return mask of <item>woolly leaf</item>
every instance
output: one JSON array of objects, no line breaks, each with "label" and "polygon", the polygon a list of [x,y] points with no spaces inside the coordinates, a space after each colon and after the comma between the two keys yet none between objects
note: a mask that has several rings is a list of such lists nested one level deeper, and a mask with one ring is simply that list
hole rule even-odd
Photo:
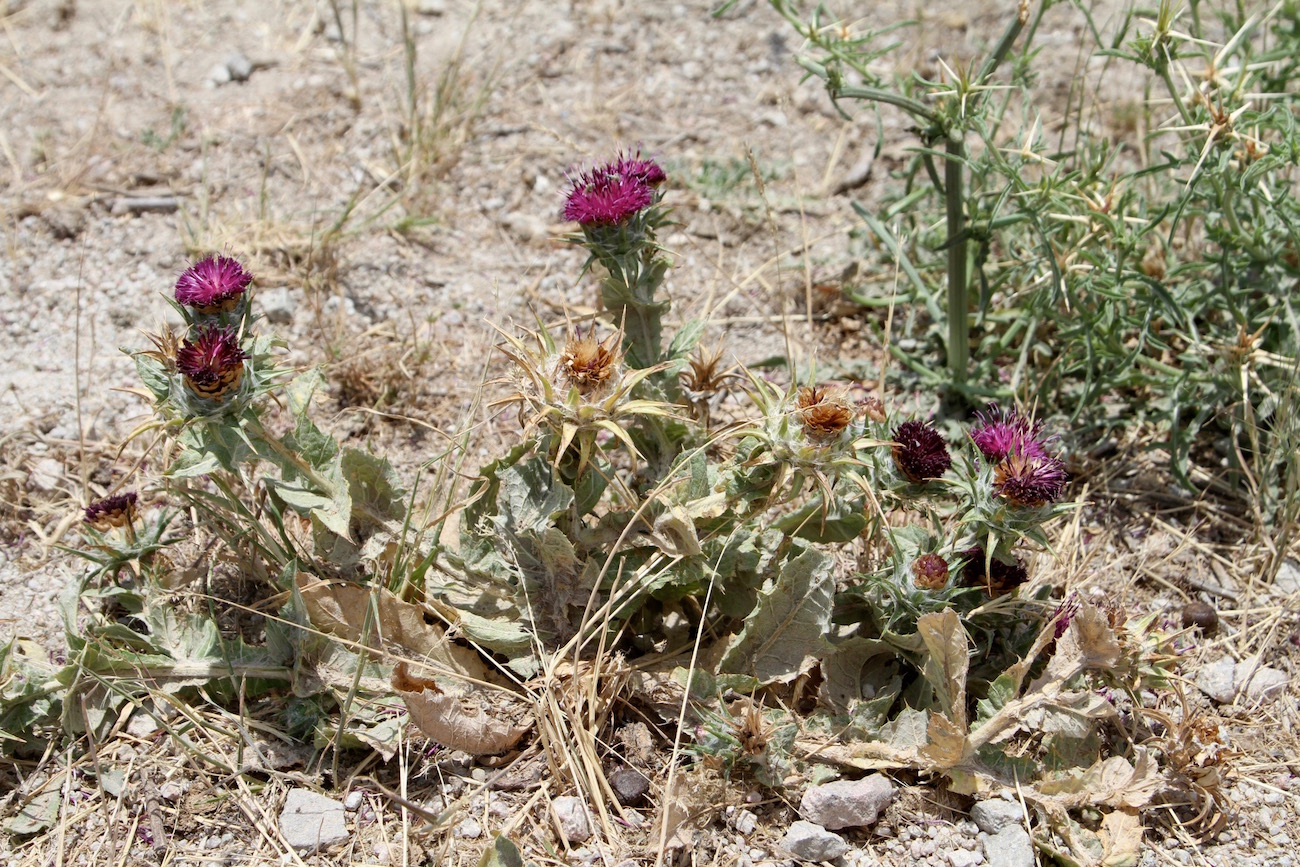
[{"label": "woolly leaf", "polygon": [[833,562],[829,555],[815,548],[801,547],[797,555],[782,563],[776,577],[765,584],[740,633],[733,637],[721,661],[722,671],[754,675],[761,683],[788,682],[804,671],[825,652],[834,586]]}]

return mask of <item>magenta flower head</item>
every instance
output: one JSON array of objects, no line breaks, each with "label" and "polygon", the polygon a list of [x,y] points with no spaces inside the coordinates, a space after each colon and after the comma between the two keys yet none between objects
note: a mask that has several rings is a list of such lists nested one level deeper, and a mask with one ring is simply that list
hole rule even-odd
[{"label": "magenta flower head", "polygon": [[230,327],[212,326],[199,331],[195,337],[184,341],[176,353],[176,368],[183,376],[188,387],[198,396],[205,399],[221,399],[239,387],[244,369],[244,362],[249,356],[241,349],[235,330]]},{"label": "magenta flower head", "polygon": [[1062,461],[1052,456],[1013,453],[995,466],[993,487],[995,492],[1005,499],[1019,506],[1034,507],[1042,506],[1058,500],[1064,492],[1068,479],[1068,474]]},{"label": "magenta flower head", "polygon": [[1003,410],[992,404],[986,413],[977,413],[979,422],[970,432],[971,438],[983,456],[992,463],[1000,462],[1013,453],[1024,456],[1047,457],[1046,448],[1040,436],[1042,424],[1037,421],[1031,421],[1014,410]]},{"label": "magenta flower head", "polygon": [[233,311],[252,282],[252,276],[237,259],[219,254],[212,254],[196,262],[183,272],[176,282],[175,298],[178,303],[193,307],[205,315]]},{"label": "magenta flower head", "polygon": [[639,178],[618,173],[609,165],[596,168],[575,178],[563,211],[565,219],[585,225],[621,225],[653,203],[654,195],[652,188]]},{"label": "magenta flower head", "polygon": [[967,559],[962,570],[962,583],[966,586],[985,588],[991,597],[1000,596],[1028,581],[1028,574],[1022,562],[1018,559],[1009,565],[996,557],[989,560],[984,549],[977,546],[962,552],[962,556]]},{"label": "magenta flower head", "polygon": [[136,512],[137,495],[133,490],[93,502],[84,511],[84,522],[97,530],[103,532],[115,527],[127,526],[133,522]]},{"label": "magenta flower head", "polygon": [[653,160],[642,159],[639,152],[621,156],[610,168],[613,173],[625,178],[632,178],[652,188],[656,188],[666,180],[666,174],[663,168]]},{"label": "magenta flower head", "polygon": [[941,477],[949,468],[952,462],[946,445],[938,431],[928,423],[914,420],[902,423],[894,432],[892,450],[895,463],[902,474],[910,481],[918,484]]}]

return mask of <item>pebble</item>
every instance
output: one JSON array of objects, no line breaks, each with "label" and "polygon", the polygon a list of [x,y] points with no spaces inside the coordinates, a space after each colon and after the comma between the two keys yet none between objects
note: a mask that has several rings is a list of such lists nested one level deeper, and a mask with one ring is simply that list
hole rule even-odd
[{"label": "pebble", "polygon": [[63,475],[63,466],[61,462],[53,458],[43,458],[31,470],[29,480],[30,486],[38,490],[46,492],[54,491]]},{"label": "pebble", "polygon": [[975,851],[960,849],[948,853],[947,858],[951,867],[974,867],[984,862],[984,856],[980,853]]},{"label": "pebble", "polygon": [[565,839],[570,844],[583,842],[591,837],[591,829],[586,805],[582,798],[574,796],[560,796],[551,801],[551,809]]},{"label": "pebble", "polygon": [[990,867],[1035,867],[1036,862],[1033,845],[1028,833],[1022,826],[1007,826],[997,833],[982,838],[984,855]]},{"label": "pebble", "polygon": [[347,794],[344,801],[344,808],[348,811],[355,811],[360,807],[363,801],[364,795],[363,791],[359,789],[354,789]]},{"label": "pebble", "polygon": [[793,823],[782,840],[781,847],[800,860],[816,862],[830,861],[840,857],[849,851],[849,846],[843,838],[819,825],[808,821],[800,820]]},{"label": "pebble", "polygon": [[297,308],[297,301],[290,293],[288,287],[277,287],[257,293],[257,299],[260,304],[263,314],[268,322],[282,325],[291,323]]},{"label": "pebble", "polygon": [[1003,828],[1014,826],[1019,827],[1023,825],[1024,817],[1023,807],[1019,803],[998,798],[978,802],[970,810],[971,819],[979,830],[991,835],[999,833]]},{"label": "pebble", "polygon": [[41,212],[41,219],[56,239],[67,240],[76,238],[83,230],[86,224],[86,214],[82,208],[64,205],[46,209]]},{"label": "pebble", "polygon": [[649,782],[645,774],[628,767],[620,767],[610,774],[609,781],[620,804],[627,806],[634,806],[642,801],[649,789]]},{"label": "pebble", "polygon": [[748,835],[752,833],[757,829],[758,823],[758,817],[751,811],[746,809],[742,809],[735,814],[732,824],[735,830],[742,835]]},{"label": "pebble", "polygon": [[1274,582],[1274,590],[1279,594],[1288,596],[1300,592],[1300,563],[1293,559],[1284,560],[1277,572]]},{"label": "pebble", "polygon": [[344,805],[337,801],[303,788],[290,789],[279,819],[281,831],[286,841],[295,849],[312,851],[347,841],[350,837],[346,825]]},{"label": "pebble", "polygon": [[1236,664],[1230,657],[1226,657],[1203,667],[1198,673],[1195,682],[1197,687],[1210,698],[1222,704],[1227,704],[1232,702],[1236,692],[1235,679]]},{"label": "pebble", "polygon": [[253,63],[241,52],[236,51],[229,54],[221,61],[210,69],[207,77],[209,82],[218,87],[233,81],[243,82],[249,79],[253,71]]},{"label": "pebble", "polygon": [[843,780],[810,787],[803,795],[800,806],[800,816],[829,830],[869,826],[876,822],[880,813],[891,802],[894,792],[894,784],[883,774],[873,774],[859,780]]},{"label": "pebble", "polygon": [[1248,666],[1239,666],[1237,688],[1239,692],[1243,691],[1250,700],[1268,702],[1274,699],[1286,689],[1290,679],[1286,673],[1270,667],[1260,667],[1251,674]]},{"label": "pebble", "polygon": [[455,829],[455,836],[467,839],[477,839],[482,835],[483,831],[479,822],[471,817],[464,820],[457,825]]}]

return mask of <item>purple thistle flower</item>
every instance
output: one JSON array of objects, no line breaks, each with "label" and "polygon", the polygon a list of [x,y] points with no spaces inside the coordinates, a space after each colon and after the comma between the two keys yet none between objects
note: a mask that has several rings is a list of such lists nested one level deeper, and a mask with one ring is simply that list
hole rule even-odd
[{"label": "purple thistle flower", "polygon": [[1062,461],[1057,458],[1045,455],[1018,454],[1013,452],[995,467],[993,487],[996,493],[1016,505],[1027,507],[1043,506],[1060,498],[1064,492],[1068,479],[1068,474]]},{"label": "purple thistle flower", "polygon": [[195,263],[183,272],[176,282],[175,298],[178,303],[194,307],[202,313],[210,314],[232,311],[251,283],[252,276],[237,259],[219,254],[212,254]]},{"label": "purple thistle flower", "polygon": [[1013,410],[1000,409],[995,405],[991,405],[986,413],[977,413],[979,424],[971,430],[970,437],[985,458],[994,463],[1001,461],[1013,453],[1026,456],[1047,457],[1045,446],[1040,437],[1042,425],[1041,421],[1032,421]]},{"label": "purple thistle flower", "polygon": [[186,339],[176,353],[176,369],[184,376],[186,383],[195,394],[206,399],[219,399],[239,387],[244,368],[243,362],[249,357],[241,348],[235,330],[230,327],[209,327],[202,330],[192,339]]},{"label": "purple thistle flower", "polygon": [[624,178],[630,178],[638,181],[652,188],[657,187],[666,180],[666,174],[663,168],[654,161],[647,159],[641,159],[639,151],[625,156],[621,155],[617,161],[608,168],[610,172]]},{"label": "purple thistle flower", "polygon": [[894,432],[892,451],[895,463],[902,474],[910,481],[918,484],[941,477],[949,468],[952,462],[946,445],[938,431],[926,422],[918,421],[908,421],[901,424]]},{"label": "purple thistle flower", "polygon": [[1006,563],[996,557],[989,559],[982,547],[977,546],[961,552],[966,561],[962,571],[962,582],[964,586],[984,587],[992,598],[1000,596],[1025,583],[1029,577],[1022,561],[1017,558],[1013,563]]},{"label": "purple thistle flower", "polygon": [[114,527],[122,527],[130,524],[134,520],[136,512],[137,494],[133,490],[93,502],[84,509],[84,522],[102,532]]},{"label": "purple thistle flower", "polygon": [[620,225],[650,205],[654,197],[653,189],[641,179],[616,173],[610,165],[594,169],[576,178],[566,200],[564,218],[584,225]]}]

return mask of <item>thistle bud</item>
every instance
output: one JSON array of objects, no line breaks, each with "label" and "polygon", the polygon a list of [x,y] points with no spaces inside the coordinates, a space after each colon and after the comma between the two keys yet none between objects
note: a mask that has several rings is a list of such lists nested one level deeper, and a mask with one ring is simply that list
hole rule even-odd
[{"label": "thistle bud", "polygon": [[597,341],[593,330],[584,336],[575,333],[568,338],[559,358],[558,366],[568,381],[584,395],[601,389],[617,372],[621,359],[619,345],[621,334],[615,331],[603,341]]},{"label": "thistle bud", "polygon": [[241,348],[234,328],[212,326],[200,330],[194,338],[184,340],[176,354],[176,369],[182,375],[187,386],[195,395],[208,400],[220,400],[239,388],[244,370],[244,361],[249,357]]},{"label": "thistle bud", "polygon": [[131,491],[101,499],[90,504],[84,511],[84,522],[102,533],[116,527],[120,528],[132,524],[136,516],[137,493]]},{"label": "thistle bud", "polygon": [[855,415],[854,409],[841,393],[819,386],[798,388],[796,399],[796,414],[808,439],[822,444],[836,440],[852,422]]},{"label": "thistle bud", "polygon": [[899,470],[909,481],[918,484],[941,477],[950,468],[952,461],[946,445],[938,431],[926,422],[909,421],[901,424],[894,432],[892,451],[895,463]]},{"label": "thistle bud", "polygon": [[949,575],[948,563],[940,556],[932,553],[919,555],[913,563],[911,569],[913,577],[913,583],[919,588],[929,590],[941,590],[947,583]]}]

